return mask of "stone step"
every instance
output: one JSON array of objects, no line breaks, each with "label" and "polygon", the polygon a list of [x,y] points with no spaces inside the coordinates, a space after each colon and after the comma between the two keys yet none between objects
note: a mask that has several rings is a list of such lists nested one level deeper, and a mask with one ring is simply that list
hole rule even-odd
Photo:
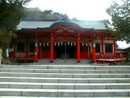
[{"label": "stone step", "polygon": [[75,65],[77,64],[73,65],[59,65],[61,64],[57,65],[52,64],[54,65],[49,64],[51,65],[1,65],[0,67],[3,68],[26,68],[27,70],[27,68],[31,69],[29,68],[34,69],[83,69],[88,70],[86,69],[91,70],[130,70],[130,66],[107,66],[109,65],[105,66],[107,65],[101,66],[99,66],[95,65],[97,66],[93,65]]},{"label": "stone step", "polygon": [[112,97],[130,97],[130,66],[112,66],[104,65],[100,66],[94,65],[82,65],[78,64],[72,65],[55,65],[51,64],[53,65],[1,65],[0,68],[0,96],[21,96],[25,97],[29,96],[36,97],[49,97],[47,98],[54,97],[62,97],[60,98],[66,97],[70,98],[71,97],[75,98],[82,97],[89,97],[93,98],[100,97],[98,98],[105,97],[103,98]]},{"label": "stone step", "polygon": [[102,89],[98,90],[78,90],[62,89],[12,89],[0,88],[0,96],[27,96],[25,97],[30,96],[34,96],[41,97],[39,96],[43,97],[41,96],[48,97],[130,97],[130,89],[120,89],[116,90],[118,89],[106,90]]},{"label": "stone step", "polygon": [[[29,97],[25,96],[1,96],[0,98],[81,98],[81,97],[33,97],[35,96],[31,97],[27,96]],[[87,97],[87,98],[130,98],[130,97]],[[86,98],[86,97],[83,97],[82,98]]]},{"label": "stone step", "polygon": [[0,82],[0,88],[11,88],[26,89],[77,89],[75,90],[82,89],[80,90],[84,89],[88,90],[95,89],[130,89],[130,83],[105,83],[101,84],[95,83],[89,83],[83,84],[79,83],[75,84],[77,83],[26,83],[18,82],[20,83],[12,82]]},{"label": "stone step", "polygon": [[130,83],[130,78],[44,78],[30,77],[0,77],[0,82],[8,82],[6,81],[15,82],[27,82],[42,83]]},{"label": "stone step", "polygon": [[[31,97],[27,96],[29,97],[25,96],[1,96],[0,98],[82,98],[80,97],[33,97],[35,96]],[[81,97],[84,98],[130,98],[130,97]]]},{"label": "stone step", "polygon": [[77,60],[75,59],[66,59],[68,60],[62,59],[55,59],[54,62],[56,64],[77,64]]},{"label": "stone step", "polygon": [[27,69],[23,68],[25,69],[15,68],[0,68],[0,72],[23,72],[24,74],[24,72],[28,73],[26,72],[31,73],[130,73],[130,70],[91,70],[87,69],[89,70],[84,69],[80,70],[81,69]]},{"label": "stone step", "polygon": [[57,73],[26,73],[12,72],[0,72],[0,76],[3,77],[45,77],[43,78],[47,77],[50,78],[48,77],[57,78],[130,78],[130,73],[128,74],[121,73],[119,74],[116,73],[115,75],[115,73],[111,74],[106,73],[98,74],[100,73],[95,74],[91,74],[85,73],[82,74],[78,73],[59,73],[61,74]]}]

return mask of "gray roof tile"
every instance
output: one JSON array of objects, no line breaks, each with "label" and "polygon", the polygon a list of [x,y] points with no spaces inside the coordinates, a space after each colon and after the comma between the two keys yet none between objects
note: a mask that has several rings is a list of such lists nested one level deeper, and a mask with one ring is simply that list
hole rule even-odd
[{"label": "gray roof tile", "polygon": [[[44,28],[48,28],[53,24],[57,22],[61,22],[59,21],[21,21],[19,25],[17,26],[17,30],[25,29],[29,29],[32,28],[30,29]],[[103,21],[70,21],[77,24],[82,28],[87,29],[91,29],[89,28],[94,29],[98,30],[98,29],[102,30],[106,29],[104,25]]]}]

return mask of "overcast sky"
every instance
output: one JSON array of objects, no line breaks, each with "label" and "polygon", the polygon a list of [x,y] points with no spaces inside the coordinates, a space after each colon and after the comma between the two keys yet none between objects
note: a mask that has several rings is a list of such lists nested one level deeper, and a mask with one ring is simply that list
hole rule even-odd
[{"label": "overcast sky", "polygon": [[[106,13],[106,9],[112,4],[112,0],[33,0],[26,6],[31,7],[37,7],[42,10],[50,10],[50,9],[56,12],[60,12],[61,13],[66,14],[70,17],[68,18],[72,18],[74,17],[81,20],[99,20],[110,19],[109,15]],[[122,43],[120,42],[119,44],[120,48],[124,48],[130,46],[124,43],[124,42]],[[121,3],[120,0],[115,0],[120,3]]]},{"label": "overcast sky", "polygon": [[28,4],[29,7],[38,7],[42,10],[50,9],[57,12],[64,13],[65,13],[71,18],[75,17],[82,20],[100,20],[107,19],[110,17],[106,14],[105,9],[109,7],[111,3],[111,0],[31,0],[33,1]]}]

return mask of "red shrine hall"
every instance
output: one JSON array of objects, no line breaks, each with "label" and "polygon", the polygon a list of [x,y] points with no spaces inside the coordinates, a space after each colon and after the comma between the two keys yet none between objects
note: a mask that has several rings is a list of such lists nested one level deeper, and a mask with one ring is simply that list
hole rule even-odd
[{"label": "red shrine hall", "polygon": [[38,62],[42,61],[42,63],[50,62],[54,62],[55,63],[61,60],[65,62],[70,61],[74,61],[77,63],[81,63],[87,61],[94,63],[97,62],[101,63],[110,62],[116,62],[125,60],[125,54],[121,53],[116,50],[116,42],[115,38],[112,34],[111,32],[107,32],[104,26],[103,21],[73,21],[69,22],[51,21],[20,21],[22,22],[18,25],[16,35],[17,33],[17,38],[13,38],[13,51],[10,55],[10,59],[16,62]]}]

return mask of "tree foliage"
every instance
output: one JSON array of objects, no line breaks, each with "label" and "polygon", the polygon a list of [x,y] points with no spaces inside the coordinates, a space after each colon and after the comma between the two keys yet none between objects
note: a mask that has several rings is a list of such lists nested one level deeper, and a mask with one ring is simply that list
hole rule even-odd
[{"label": "tree foliage", "polygon": [[10,40],[11,42],[12,37],[16,37],[16,35],[11,31],[9,31],[4,29],[0,29],[0,48],[4,48],[2,47],[7,48],[8,47]]},{"label": "tree foliage", "polygon": [[40,21],[52,21],[63,20],[67,20],[68,19],[69,21],[69,17],[65,14],[59,13],[60,12],[55,12],[51,10],[47,10],[41,11],[40,9],[36,8],[25,8],[26,15],[24,15],[26,16],[21,19],[26,20],[31,20],[35,21],[33,20]]},{"label": "tree foliage", "polygon": [[16,27],[19,23],[22,16],[23,18],[24,13],[24,9],[23,5],[24,5],[30,1],[31,0],[0,0],[0,46],[3,47],[7,47],[11,39],[14,34],[13,35],[12,31],[15,30]]},{"label": "tree foliage", "polygon": [[0,5],[0,28],[8,29],[9,30],[15,29],[15,27],[19,24],[21,16],[22,18],[24,14],[24,9],[23,5],[24,5],[31,0],[1,0]]},{"label": "tree foliage", "polygon": [[122,4],[120,5],[116,2],[115,2],[107,9],[107,13],[111,16],[112,23],[108,22],[110,21],[105,21],[106,27],[108,30],[113,31],[113,32],[117,38],[118,40],[122,40],[122,41],[124,40],[128,43],[130,43],[130,0],[122,0]]}]

